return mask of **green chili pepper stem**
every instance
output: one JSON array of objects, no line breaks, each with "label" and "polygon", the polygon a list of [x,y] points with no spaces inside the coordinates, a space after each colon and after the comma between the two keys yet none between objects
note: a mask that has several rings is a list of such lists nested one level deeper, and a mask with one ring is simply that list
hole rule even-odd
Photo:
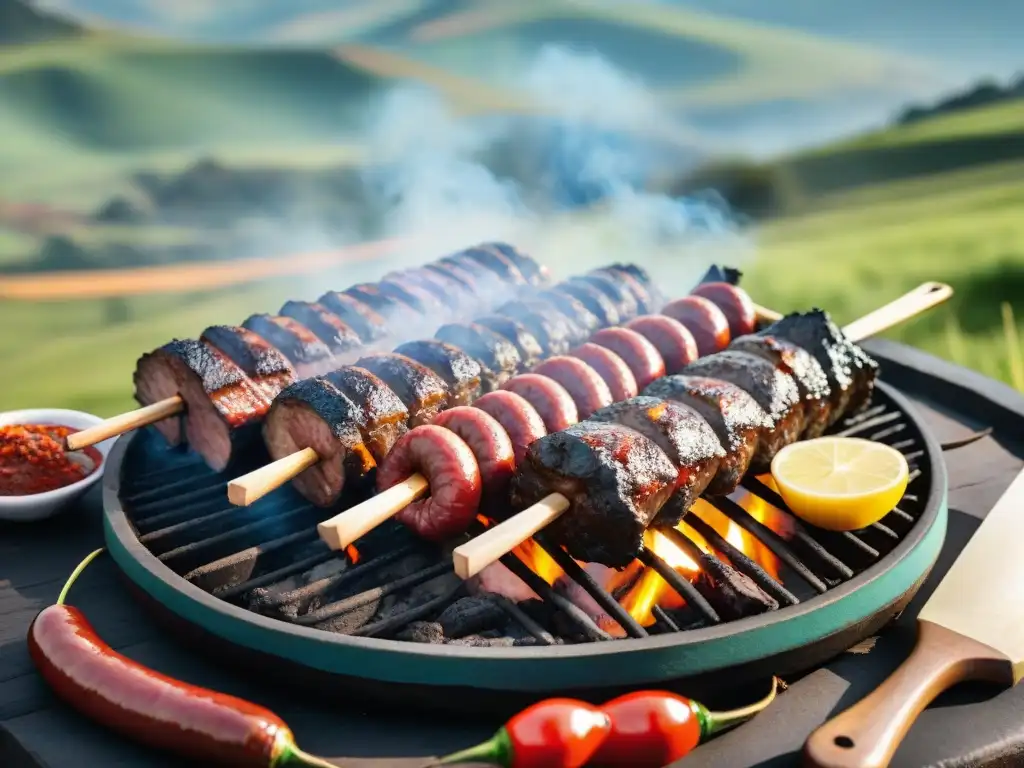
[{"label": "green chili pepper stem", "polygon": [[59,594],[56,603],[58,605],[63,605],[71,587],[87,566],[98,556],[105,550],[101,548],[92,552],[83,559],[73,571]]},{"label": "green chili pepper stem", "polygon": [[714,736],[748,720],[768,707],[775,700],[779,687],[779,682],[778,678],[773,678],[771,691],[765,698],[753,704],[740,708],[724,712],[712,712],[698,702],[691,702],[691,707],[699,720],[701,734],[701,743]]},{"label": "green chili pepper stem", "polygon": [[337,768],[334,764],[322,759],[304,752],[293,741],[284,744],[279,754],[273,759],[269,768],[288,768],[292,766],[306,768]]},{"label": "green chili pepper stem", "polygon": [[513,758],[513,747],[507,730],[503,727],[497,731],[491,739],[478,745],[452,754],[440,759],[433,765],[447,765],[459,763],[478,762],[488,763],[506,768],[511,766]]}]

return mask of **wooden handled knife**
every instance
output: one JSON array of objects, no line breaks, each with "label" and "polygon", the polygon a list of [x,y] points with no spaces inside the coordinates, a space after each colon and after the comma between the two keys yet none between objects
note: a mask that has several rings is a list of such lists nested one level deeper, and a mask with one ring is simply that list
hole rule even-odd
[{"label": "wooden handled knife", "polygon": [[805,744],[804,755],[807,768],[886,768],[900,743],[916,718],[935,697],[958,682],[978,679],[1008,685],[1016,684],[1024,673],[1024,474],[1022,470],[990,512],[918,615],[918,640],[910,657],[872,694],[814,731]]}]

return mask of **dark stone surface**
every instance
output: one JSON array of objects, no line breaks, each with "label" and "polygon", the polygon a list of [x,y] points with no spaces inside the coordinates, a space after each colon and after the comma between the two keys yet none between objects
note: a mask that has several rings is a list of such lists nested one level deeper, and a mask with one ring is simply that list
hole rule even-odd
[{"label": "dark stone surface", "polygon": [[[799,680],[766,712],[748,724],[696,750],[683,765],[773,768],[799,765],[799,751],[806,736],[829,715],[848,706],[875,686],[905,657],[913,640],[913,616],[986,514],[1022,466],[1024,454],[1024,398],[1004,386],[899,345],[879,341],[868,345],[884,364],[885,378],[911,396],[941,441],[954,440],[991,425],[994,435],[947,455],[951,484],[949,533],[940,560],[918,597],[890,631]],[[53,600],[75,563],[90,550],[102,545],[98,492],[58,519],[25,526],[0,523],[0,767],[52,768],[116,765],[120,768],[185,766],[190,763],[156,754],[110,734],[59,704],[34,672],[23,639],[35,612]],[[410,768],[427,765],[430,758],[486,738],[500,723],[452,719],[432,722],[421,717],[371,715],[355,700],[350,707],[324,706],[260,682],[257,674],[235,675],[180,646],[139,610],[122,585],[110,560],[101,558],[88,570],[73,592],[73,600],[89,617],[104,638],[125,654],[170,675],[257,701],[275,710],[291,725],[304,749],[333,758],[342,768]],[[923,714],[892,763],[893,768],[1005,768],[1024,764],[1024,688],[1003,691],[965,686],[943,697]]]}]

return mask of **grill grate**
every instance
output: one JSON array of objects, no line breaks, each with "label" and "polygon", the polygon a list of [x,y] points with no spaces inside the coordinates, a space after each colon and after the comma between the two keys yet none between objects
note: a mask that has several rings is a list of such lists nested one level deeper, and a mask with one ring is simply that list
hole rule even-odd
[{"label": "grill grate", "polygon": [[[303,502],[291,489],[282,489],[244,509],[227,504],[225,476],[212,473],[186,453],[155,448],[155,439],[140,435],[143,450],[133,450],[123,468],[121,499],[140,541],[171,570],[216,597],[295,624],[364,637],[395,637],[429,643],[437,640],[418,636],[417,622],[445,619],[468,588],[454,573],[450,552],[419,540],[397,523],[385,525],[360,541],[347,553],[332,552],[317,538],[316,525],[325,512]],[[916,523],[922,506],[915,487],[927,479],[923,438],[884,391],[877,391],[873,406],[839,425],[832,433],[881,441],[903,452],[911,467],[911,483],[900,505],[878,523],[860,531],[840,534],[818,529],[796,520],[773,490],[755,478],[744,479],[744,490],[778,509],[786,522],[782,534],[761,523],[733,499],[713,499],[713,506],[764,545],[782,564],[778,580],[696,514],[687,516],[681,529],[664,533],[700,566],[700,575],[691,582],[649,548],[637,558],[660,575],[685,603],[678,609],[653,608],[654,623],[644,627],[592,575],[561,550],[538,538],[537,542],[563,572],[557,586],[552,586],[513,552],[500,561],[541,599],[519,604],[490,592],[476,595],[476,610],[492,610],[521,632],[514,638],[476,635],[448,640],[460,644],[557,644],[565,642],[591,642],[685,631],[800,603],[851,578],[886,556]],[[566,595],[563,581],[587,594],[615,625],[600,622]],[[706,553],[686,535],[690,531],[705,539],[713,554]]]}]

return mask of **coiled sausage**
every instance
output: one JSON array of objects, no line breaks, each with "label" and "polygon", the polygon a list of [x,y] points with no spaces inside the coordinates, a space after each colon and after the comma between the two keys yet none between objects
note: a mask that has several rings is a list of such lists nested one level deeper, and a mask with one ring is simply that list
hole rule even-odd
[{"label": "coiled sausage", "polygon": [[519,394],[505,390],[499,390],[487,394],[475,401],[474,407],[491,415],[505,430],[511,441],[517,466],[522,460],[529,445],[547,433],[543,420],[535,408]]},{"label": "coiled sausage", "polygon": [[565,388],[552,379],[542,375],[533,373],[518,374],[504,384],[502,388],[520,395],[532,405],[540,416],[548,433],[559,431],[579,421],[577,408],[571,395]]},{"label": "coiled sausage", "polygon": [[583,361],[572,356],[557,356],[548,359],[534,369],[535,373],[549,378],[560,384],[571,396],[576,406],[578,419],[586,419],[593,412],[614,402],[610,389],[598,373]]},{"label": "coiled sausage", "polygon": [[590,341],[612,351],[622,359],[633,373],[637,386],[641,390],[653,381],[665,375],[665,363],[658,351],[644,336],[630,329],[620,327],[603,329],[592,336]]}]

